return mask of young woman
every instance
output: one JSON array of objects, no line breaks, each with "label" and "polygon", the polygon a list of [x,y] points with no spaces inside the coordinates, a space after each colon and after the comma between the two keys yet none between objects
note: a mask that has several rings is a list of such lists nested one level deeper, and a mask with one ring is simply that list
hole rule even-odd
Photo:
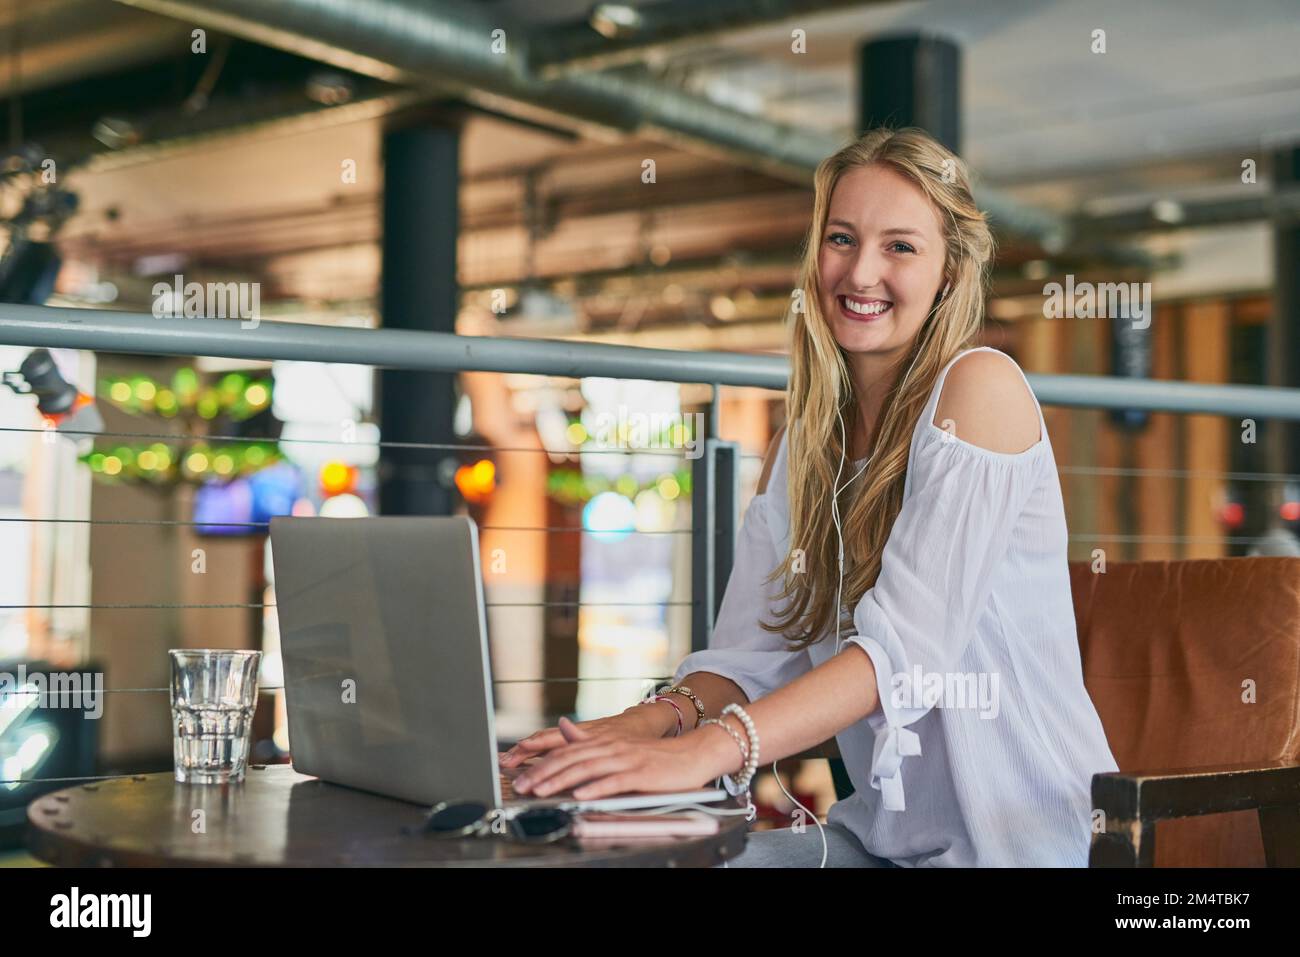
[{"label": "young woman", "polygon": [[1091,775],[1117,769],[1083,679],[1067,566],[1067,530],[1054,457],[1040,408],[1019,366],[1001,351],[977,346],[994,241],[959,160],[923,131],[877,129],[822,162],[816,174],[813,216],[795,297],[787,424],[768,450],[758,495],[750,503],[710,649],[685,657],[668,692],[611,717],[538,731],[502,757],[508,767],[542,755],[513,785],[519,793],[544,795],[573,786],[578,797],[695,788],[723,776],[746,784],[755,763],[769,764],[835,737],[856,793],[832,806],[822,842],[810,827],[750,833],[746,851],[729,866],[862,866],[1085,866],[1091,839]]}]

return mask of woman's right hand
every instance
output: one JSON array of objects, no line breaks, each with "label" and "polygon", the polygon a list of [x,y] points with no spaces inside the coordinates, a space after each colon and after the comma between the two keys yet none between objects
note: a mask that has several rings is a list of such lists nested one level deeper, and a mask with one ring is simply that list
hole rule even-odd
[{"label": "woman's right hand", "polygon": [[562,716],[559,726],[540,730],[520,741],[500,756],[500,765],[506,768],[518,766],[531,759],[574,741],[598,739],[620,740],[661,738],[676,727],[675,715],[664,716],[667,705],[659,705],[636,705],[617,715],[580,722],[573,722]]}]

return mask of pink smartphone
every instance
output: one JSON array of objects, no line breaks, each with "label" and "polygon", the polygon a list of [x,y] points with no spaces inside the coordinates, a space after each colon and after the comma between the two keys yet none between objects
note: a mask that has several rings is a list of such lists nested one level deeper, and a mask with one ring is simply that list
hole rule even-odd
[{"label": "pink smartphone", "polygon": [[651,815],[622,814],[598,812],[587,812],[576,816],[573,825],[573,834],[578,837],[600,838],[613,837],[626,838],[676,836],[698,836],[717,833],[719,826],[718,818],[705,814],[686,813],[674,815],[661,814]]}]

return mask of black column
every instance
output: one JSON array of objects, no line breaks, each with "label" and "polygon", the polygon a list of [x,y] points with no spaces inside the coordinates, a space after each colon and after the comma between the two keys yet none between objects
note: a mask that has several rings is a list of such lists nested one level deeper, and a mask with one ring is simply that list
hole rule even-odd
[{"label": "black column", "polygon": [[[1293,215],[1274,219],[1274,304],[1272,322],[1272,363],[1269,378],[1270,385],[1293,388],[1300,387],[1300,224]],[[1274,469],[1293,474],[1300,473],[1300,422],[1279,422],[1275,424],[1281,440],[1272,445],[1276,459]],[[1300,188],[1300,148],[1287,148],[1274,153],[1272,160],[1274,195]]]},{"label": "black column", "polygon": [[927,131],[955,154],[960,155],[961,138],[960,119],[960,48],[947,40],[912,35],[866,41],[859,50],[859,86],[858,121],[859,133],[883,124],[893,127],[917,126]]},{"label": "black column", "polygon": [[[458,306],[457,255],[460,131],[452,124],[439,124],[426,118],[398,120],[386,130],[383,141],[384,174],[381,303],[382,325],[386,328],[454,332]],[[397,370],[379,370],[376,381],[376,406],[382,441],[448,443],[454,442],[453,417],[457,397],[455,375]],[[384,448],[379,467],[379,504],[381,515],[450,515],[457,499],[438,476],[437,463],[449,457],[446,451]]]}]

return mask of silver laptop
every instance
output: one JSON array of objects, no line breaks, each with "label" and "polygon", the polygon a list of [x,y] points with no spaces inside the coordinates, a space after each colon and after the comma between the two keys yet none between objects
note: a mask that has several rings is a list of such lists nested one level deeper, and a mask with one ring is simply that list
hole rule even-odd
[{"label": "silver laptop", "polygon": [[541,798],[515,798],[508,782],[522,770],[499,768],[477,528],[469,517],[385,517],[363,518],[274,517],[270,527],[291,753],[294,769],[324,780],[426,805],[448,800],[475,800],[497,808],[560,806],[573,809],[617,810],[726,800],[721,788],[663,794],[638,793],[581,801],[566,792]]}]

